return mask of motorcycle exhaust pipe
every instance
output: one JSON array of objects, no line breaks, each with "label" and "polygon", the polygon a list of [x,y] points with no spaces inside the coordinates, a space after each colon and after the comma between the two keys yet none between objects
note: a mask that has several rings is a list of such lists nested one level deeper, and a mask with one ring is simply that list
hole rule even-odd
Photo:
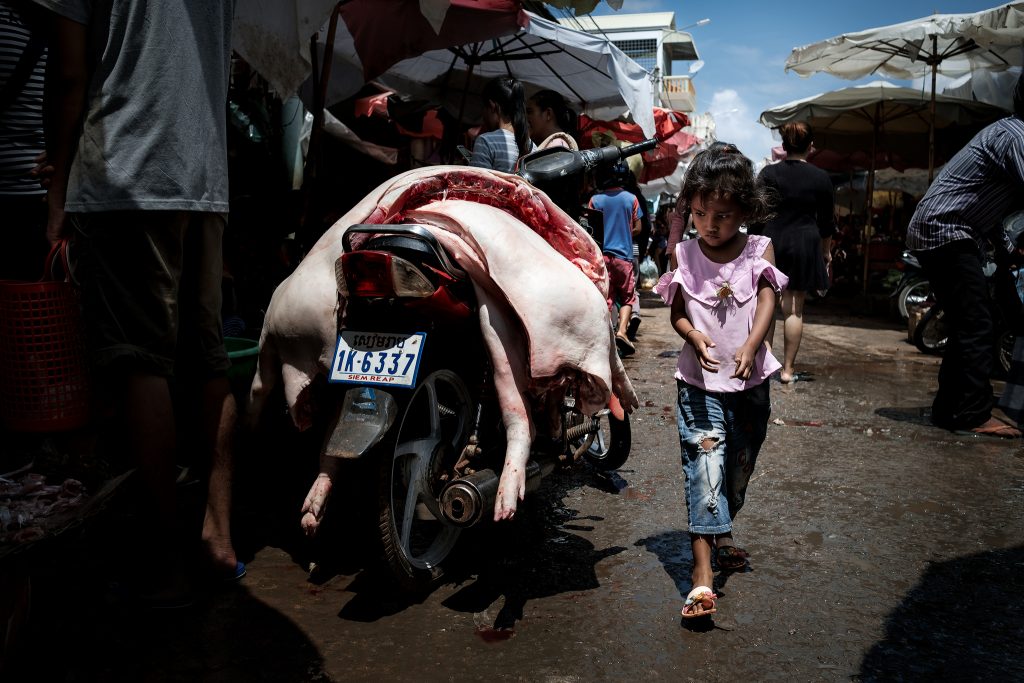
[{"label": "motorcycle exhaust pipe", "polygon": [[[443,517],[448,523],[463,528],[472,526],[483,520],[486,514],[494,508],[499,482],[499,476],[493,469],[487,468],[449,483],[443,490],[438,500]],[[526,467],[526,493],[532,492],[539,486],[541,479],[552,471],[555,465],[553,461],[539,462],[535,460],[529,460]]]}]

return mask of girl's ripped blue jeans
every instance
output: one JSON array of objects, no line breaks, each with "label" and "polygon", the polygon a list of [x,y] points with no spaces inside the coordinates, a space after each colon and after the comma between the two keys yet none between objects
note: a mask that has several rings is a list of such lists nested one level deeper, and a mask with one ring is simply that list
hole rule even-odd
[{"label": "girl's ripped blue jeans", "polygon": [[677,379],[678,390],[677,421],[680,437],[690,533],[706,535],[723,534],[731,531],[734,518],[744,503],[746,490],[760,449],[765,439],[770,409],[768,381],[742,392],[730,393],[709,392]]}]

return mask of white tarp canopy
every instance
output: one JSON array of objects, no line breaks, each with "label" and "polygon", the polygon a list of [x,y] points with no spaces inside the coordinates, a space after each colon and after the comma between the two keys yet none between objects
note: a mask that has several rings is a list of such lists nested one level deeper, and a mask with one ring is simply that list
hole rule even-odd
[{"label": "white tarp canopy", "polygon": [[[283,98],[296,94],[301,84],[309,78],[312,67],[310,49],[310,39],[328,20],[338,0],[297,0],[293,2],[282,2],[278,0],[237,0],[233,25],[233,48],[262,76],[267,80],[274,91]],[[343,25],[339,30],[338,41],[339,48],[346,37],[352,41]],[[362,76],[361,64],[351,66],[351,71],[357,78]]]},{"label": "white tarp canopy", "polygon": [[543,88],[560,92],[571,105],[595,118],[612,118],[628,110],[647,137],[655,136],[652,75],[603,37],[570,29],[527,12],[529,19],[527,26],[510,35],[452,50],[436,50],[399,62],[376,80],[398,94],[441,102],[453,115],[471,120],[478,119],[481,104],[478,97],[482,85],[494,77],[510,75],[524,82],[529,93]]},{"label": "white tarp canopy", "polygon": [[[510,73],[526,83],[529,91],[549,88],[562,93],[578,108],[597,118],[612,118],[629,110],[646,135],[654,136],[652,76],[605,38],[574,30],[525,12],[528,19],[526,28],[500,30],[498,37],[458,48],[480,62],[473,65],[471,83],[466,85],[467,66],[449,49],[433,50],[394,65],[379,80],[400,95],[421,97],[445,104],[452,113],[480,111],[473,95],[483,80]],[[323,55],[325,27],[338,1],[334,0],[237,0],[234,27],[234,49],[284,97],[298,92],[311,75],[310,37],[320,29],[319,51]],[[325,104],[330,105],[355,94],[366,83],[353,36],[345,22],[338,20]],[[421,0],[418,5],[436,31],[445,21],[446,0]],[[442,85],[446,73],[451,71],[447,83]]]}]

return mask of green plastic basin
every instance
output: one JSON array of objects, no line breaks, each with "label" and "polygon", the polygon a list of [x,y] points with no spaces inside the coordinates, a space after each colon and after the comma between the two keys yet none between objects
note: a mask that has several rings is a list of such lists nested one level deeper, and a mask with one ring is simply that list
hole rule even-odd
[{"label": "green plastic basin", "polygon": [[233,381],[247,381],[255,374],[259,345],[258,341],[244,338],[230,337],[225,337],[224,342],[231,364],[228,373],[228,378]]}]

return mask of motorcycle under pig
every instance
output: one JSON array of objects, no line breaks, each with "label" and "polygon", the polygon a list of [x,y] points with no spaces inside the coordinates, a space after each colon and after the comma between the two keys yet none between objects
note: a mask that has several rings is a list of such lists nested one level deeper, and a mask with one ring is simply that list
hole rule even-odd
[{"label": "motorcycle under pig", "polygon": [[[335,273],[340,295],[347,301],[328,380],[345,390],[322,452],[322,468],[333,458],[376,458],[379,462],[379,533],[387,563],[401,585],[416,591],[442,576],[441,564],[452,551],[463,529],[500,515],[497,509],[506,450],[506,431],[495,394],[494,369],[482,336],[476,295],[466,272],[425,225],[353,225],[345,231]],[[547,405],[534,412],[537,431],[526,467],[526,493],[535,489],[546,474],[584,459],[601,470],[620,468],[629,455],[631,435],[628,417],[616,403],[592,415],[581,412],[573,387],[552,394]],[[523,158],[518,175],[539,188],[654,147],[655,140],[624,148],[608,147],[577,152],[562,148],[545,149]],[[307,500],[304,510],[324,502]],[[607,328],[593,334],[608,335]]]}]

